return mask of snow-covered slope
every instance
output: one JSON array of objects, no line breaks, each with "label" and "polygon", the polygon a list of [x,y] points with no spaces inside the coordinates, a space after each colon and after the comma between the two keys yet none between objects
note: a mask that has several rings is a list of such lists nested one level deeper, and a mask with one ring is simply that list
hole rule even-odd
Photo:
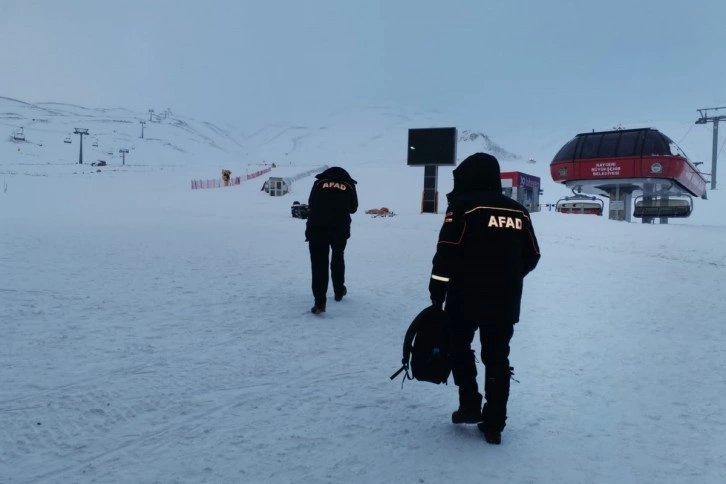
[{"label": "snow-covered slope", "polygon": [[[450,414],[457,406],[456,387],[388,380],[400,364],[402,339],[409,321],[428,303],[428,281],[441,215],[420,214],[423,169],[405,166],[405,128],[454,124],[451,120],[401,115],[375,108],[362,113],[339,114],[336,122],[305,127],[273,126],[242,134],[173,115],[147,126],[150,139],[141,140],[137,114],[45,104],[35,106],[2,99],[0,118],[8,133],[21,124],[29,141],[0,140],[0,382],[0,482],[5,483],[424,483],[629,483],[720,484],[726,471],[724,429],[726,382],[723,276],[726,265],[726,199],[716,190],[680,225],[625,224],[598,217],[539,212],[532,215],[543,255],[539,267],[526,279],[521,321],[516,328],[511,357],[516,373],[502,447],[486,445],[475,428],[450,424]],[[309,256],[304,239],[304,221],[290,217],[290,204],[308,196],[313,176],[296,180],[289,195],[270,198],[255,180],[220,189],[190,190],[189,178],[218,178],[220,166],[239,174],[275,159],[272,175],[289,176],[326,163],[343,165],[357,179],[361,209],[355,216],[346,254],[348,296],[320,317],[311,315]],[[92,131],[103,145],[135,147],[123,167],[115,156],[105,168],[77,165],[77,139],[68,147],[61,140],[74,125]],[[547,176],[547,162],[528,163],[527,150],[499,144],[515,156],[502,158],[502,167]],[[459,155],[487,148],[485,137],[459,144]],[[373,219],[363,211],[385,205],[398,215]],[[440,168],[440,194],[451,189],[450,168]],[[529,140],[527,146],[545,145],[574,132]]]}]

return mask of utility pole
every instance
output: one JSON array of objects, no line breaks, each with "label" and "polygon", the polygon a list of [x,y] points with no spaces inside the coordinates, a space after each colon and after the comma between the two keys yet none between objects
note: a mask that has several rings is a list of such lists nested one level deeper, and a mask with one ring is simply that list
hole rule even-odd
[{"label": "utility pole", "polygon": [[125,154],[126,154],[130,151],[127,149],[119,149],[119,152],[122,156],[122,165],[125,165]]},{"label": "utility pole", "polygon": [[705,124],[709,122],[713,122],[713,136],[712,159],[711,182],[711,189],[715,191],[717,184],[717,168],[718,146],[718,125],[719,121],[726,120],[726,115],[716,116],[708,116],[708,111],[717,111],[722,109],[726,109],[726,107],[717,107],[713,108],[705,108],[697,110],[701,117],[694,123],[699,124]]},{"label": "utility pole", "polygon": [[83,135],[88,135],[88,129],[83,129],[75,128],[74,130],[74,134],[79,134],[80,138],[79,162],[79,164],[83,164],[83,155],[82,146]]},{"label": "utility pole", "polygon": [[141,120],[139,121],[142,127],[141,134],[141,139],[144,139],[144,127],[147,121]]}]

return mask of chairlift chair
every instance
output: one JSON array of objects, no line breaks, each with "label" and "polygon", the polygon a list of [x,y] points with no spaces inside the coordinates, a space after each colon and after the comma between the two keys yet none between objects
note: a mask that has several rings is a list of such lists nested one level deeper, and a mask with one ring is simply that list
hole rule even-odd
[{"label": "chairlift chair", "polygon": [[64,139],[64,143],[69,144],[73,143],[72,142],[72,140],[70,136],[69,136]]},{"label": "chairlift chair", "polygon": [[556,203],[555,208],[556,212],[572,214],[593,214],[601,216],[604,210],[604,201],[595,196],[587,196],[580,193],[575,193],[573,189],[573,195],[562,198]]},{"label": "chairlift chair", "polygon": [[693,210],[693,200],[691,196],[685,194],[677,197],[673,196],[660,196],[652,195],[647,198],[643,195],[635,196],[633,216],[637,218],[654,218],[658,217],[673,218],[682,218],[689,217]]}]

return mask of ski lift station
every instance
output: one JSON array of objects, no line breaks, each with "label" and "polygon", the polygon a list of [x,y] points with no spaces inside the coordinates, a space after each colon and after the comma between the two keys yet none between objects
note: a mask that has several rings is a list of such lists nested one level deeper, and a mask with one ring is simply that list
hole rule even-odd
[{"label": "ski lift station", "polygon": [[540,178],[520,172],[502,172],[500,175],[502,184],[503,194],[513,199],[521,204],[531,212],[539,211]]},{"label": "ski lift station", "polygon": [[[550,165],[552,179],[572,189],[575,196],[560,202],[587,203],[585,194],[602,196],[609,199],[608,214],[611,220],[631,220],[631,216],[642,219],[643,223],[652,223],[656,217],[664,224],[670,218],[690,216],[693,209],[693,197],[706,198],[706,178],[671,139],[656,129],[642,128],[636,129],[583,133],[577,135],[563,146],[555,156]],[[575,210],[567,213],[583,213]],[[567,209],[584,208],[572,206]],[[598,203],[591,197],[591,202]]]}]

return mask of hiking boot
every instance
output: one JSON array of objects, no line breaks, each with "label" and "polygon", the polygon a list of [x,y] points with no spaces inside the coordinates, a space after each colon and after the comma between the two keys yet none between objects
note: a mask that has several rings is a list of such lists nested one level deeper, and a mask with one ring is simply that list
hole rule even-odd
[{"label": "hiking boot", "polygon": [[347,289],[344,285],[341,292],[336,292],[334,295],[334,300],[337,301],[341,301],[343,297],[347,294]]},{"label": "hiking boot", "polygon": [[319,305],[315,304],[311,309],[311,312],[316,315],[325,312],[325,305]]},{"label": "hiking boot", "polygon": [[460,406],[457,410],[452,413],[452,422],[455,424],[460,424],[464,423],[469,424],[477,424],[483,421],[482,415],[479,409],[474,407],[470,408]]},{"label": "hiking boot", "polygon": [[488,427],[483,423],[479,423],[478,427],[480,431],[483,435],[487,443],[495,445],[501,445],[501,431]]}]

